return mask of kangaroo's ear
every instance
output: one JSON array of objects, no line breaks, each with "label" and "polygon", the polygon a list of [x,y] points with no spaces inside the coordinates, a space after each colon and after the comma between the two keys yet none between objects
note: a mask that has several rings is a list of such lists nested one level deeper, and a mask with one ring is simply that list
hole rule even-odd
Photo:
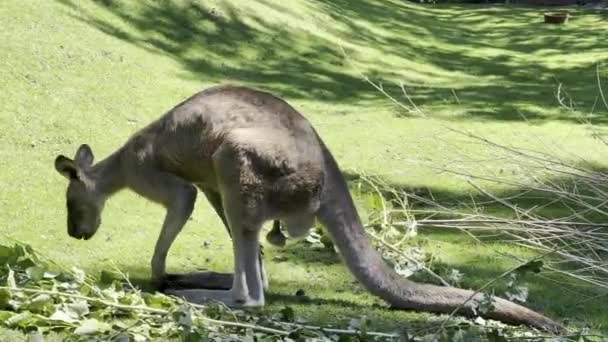
[{"label": "kangaroo's ear", "polygon": [[92,165],[94,158],[94,156],[92,150],[89,145],[85,144],[82,144],[78,149],[75,156],[74,161],[77,167],[80,168],[86,168]]},{"label": "kangaroo's ear", "polygon": [[77,170],[74,161],[60,154],[55,160],[55,167],[58,172],[67,178],[71,180],[77,179]]}]

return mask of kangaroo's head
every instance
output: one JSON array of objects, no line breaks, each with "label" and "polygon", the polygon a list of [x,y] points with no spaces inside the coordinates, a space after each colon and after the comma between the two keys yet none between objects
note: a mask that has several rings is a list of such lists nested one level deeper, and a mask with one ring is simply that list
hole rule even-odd
[{"label": "kangaroo's head", "polygon": [[55,167],[58,172],[69,179],[69,183],[66,194],[67,200],[67,222],[68,234],[74,238],[87,240],[93,236],[97,230],[101,222],[101,213],[104,203],[103,197],[96,190],[95,180],[91,176],[91,168],[94,157],[91,148],[87,145],[80,145],[73,160],[60,154],[55,160]]}]

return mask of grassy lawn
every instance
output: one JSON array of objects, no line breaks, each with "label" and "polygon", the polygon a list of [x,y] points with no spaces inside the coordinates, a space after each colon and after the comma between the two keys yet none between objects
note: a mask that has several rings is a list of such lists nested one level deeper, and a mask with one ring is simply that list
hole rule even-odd
[{"label": "grassy lawn", "polygon": [[[601,15],[577,11],[568,26],[543,25],[540,9],[503,6],[421,6],[401,1],[345,0],[293,0],[289,2],[269,0],[135,2],[131,1],[5,1],[0,4],[0,80],[0,242],[19,240],[30,244],[43,254],[59,262],[97,272],[117,265],[145,287],[149,262],[164,213],[161,208],[124,191],[107,203],[103,225],[94,239],[84,242],[69,238],[65,228],[64,179],[55,172],[52,162],[58,153],[72,154],[81,143],[90,143],[99,160],[121,145],[130,135],[186,97],[207,86],[228,81],[251,85],[278,93],[303,112],[317,128],[345,170],[383,175],[388,182],[403,189],[429,189],[442,199],[465,198],[474,192],[461,178],[424,167],[417,160],[444,165],[492,153],[487,147],[471,143],[449,129],[473,131],[498,141],[534,149],[551,149],[566,161],[584,158],[601,168],[608,166],[591,130],[602,132],[608,120],[608,111],[597,102],[596,64],[608,58],[607,22]],[[283,250],[267,247],[271,290],[268,311],[275,312],[290,304],[298,316],[317,323],[343,324],[351,318],[367,315],[379,329],[423,323],[430,315],[389,311],[357,285],[335,254],[295,244]],[[496,252],[531,258],[532,252],[500,242],[480,244],[466,235],[438,230],[424,230],[415,242],[425,243],[447,265],[465,273],[462,286],[475,288],[515,265],[513,261]],[[232,264],[229,241],[219,220],[201,196],[194,214],[170,252],[169,270],[180,273],[202,268],[229,270]],[[571,318],[575,323],[606,330],[608,319],[605,299],[581,302],[602,292],[597,289],[529,277],[530,305],[556,318]],[[407,103],[398,85],[400,81],[426,118],[412,116],[362,80],[360,72],[382,84],[387,93]],[[483,163],[483,172],[513,169],[508,159]],[[555,97],[559,83],[575,106],[567,111]],[[303,288],[314,303],[298,304],[291,295]],[[600,76],[607,80],[608,68],[599,68]],[[514,191],[518,189],[494,186],[496,191]],[[580,123],[584,116],[592,125]]]}]

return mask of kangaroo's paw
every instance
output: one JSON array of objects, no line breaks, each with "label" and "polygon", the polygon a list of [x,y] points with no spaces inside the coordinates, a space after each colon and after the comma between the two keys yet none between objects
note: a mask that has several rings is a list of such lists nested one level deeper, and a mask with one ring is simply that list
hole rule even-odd
[{"label": "kangaroo's paw", "polygon": [[183,274],[167,274],[164,278],[162,285],[162,290],[195,289],[225,290],[229,290],[232,286],[233,280],[233,274],[229,273],[207,272],[193,272],[195,273]]},{"label": "kangaroo's paw", "polygon": [[244,298],[241,296],[235,296],[232,291],[190,289],[188,290],[169,290],[165,291],[166,294],[178,297],[195,304],[204,304],[212,302],[220,302],[232,308],[245,308],[260,307],[264,306],[264,300],[254,300],[250,298]]}]

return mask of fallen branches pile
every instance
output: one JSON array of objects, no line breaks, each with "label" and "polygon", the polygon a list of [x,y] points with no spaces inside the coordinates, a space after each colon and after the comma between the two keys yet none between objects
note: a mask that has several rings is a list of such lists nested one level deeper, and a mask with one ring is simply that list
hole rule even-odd
[{"label": "fallen branches pile", "polygon": [[[437,200],[431,191],[421,195],[406,189],[398,189],[379,176],[361,175],[360,182],[374,194],[370,206],[375,209],[370,216],[368,226],[375,228],[377,240],[383,242],[387,239],[381,234],[391,234],[396,229],[404,234],[390,246],[395,250],[419,229],[432,228],[453,229],[462,231],[478,241],[483,241],[485,237],[529,248],[552,257],[545,260],[544,269],[571,277],[602,290],[603,295],[608,295],[608,219],[608,173],[594,167],[592,163],[581,160],[577,163],[563,161],[557,156],[546,151],[535,151],[501,144],[470,132],[457,131],[452,129],[452,133],[458,134],[474,144],[482,144],[488,156],[469,156],[462,154],[458,162],[450,161],[443,165],[434,163],[415,161],[437,172],[453,174],[463,178],[478,195],[451,200],[444,198]],[[511,170],[517,170],[517,174],[500,169],[485,169],[481,161],[509,160]],[[445,285],[445,281],[430,271],[425,271]],[[497,188],[510,189],[501,192]]]}]

